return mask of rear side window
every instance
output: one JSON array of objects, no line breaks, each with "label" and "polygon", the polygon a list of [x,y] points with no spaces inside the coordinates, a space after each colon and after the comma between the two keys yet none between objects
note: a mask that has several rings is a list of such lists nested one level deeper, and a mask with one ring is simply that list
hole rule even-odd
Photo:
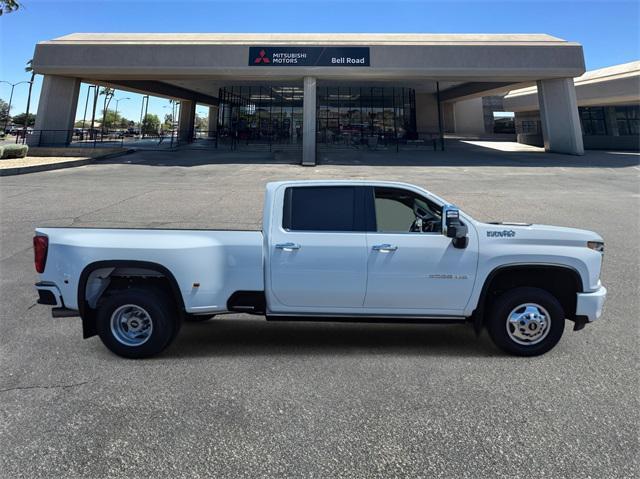
[{"label": "rear side window", "polygon": [[326,187],[291,187],[286,189],[283,214],[283,229],[297,231],[364,231],[364,219],[362,214],[364,198],[363,189],[356,187],[328,186]]}]

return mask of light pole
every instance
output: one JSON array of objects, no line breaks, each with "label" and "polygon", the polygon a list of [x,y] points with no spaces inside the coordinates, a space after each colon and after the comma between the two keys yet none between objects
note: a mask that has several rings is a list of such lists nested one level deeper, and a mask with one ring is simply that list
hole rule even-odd
[{"label": "light pole", "polygon": [[86,116],[88,107],[89,96],[92,88],[96,89],[96,85],[89,85],[87,89],[87,94],[86,98],[84,111],[81,130],[82,139],[84,139],[85,129]]},{"label": "light pole", "polygon": [[[173,147],[173,139],[176,122],[176,116],[178,112],[178,108],[180,104],[181,103],[177,100],[171,100],[172,102],[172,110],[171,141],[171,147]],[[177,134],[176,136],[176,140],[178,140]]]},{"label": "light pole", "polygon": [[99,94],[99,89],[97,85],[94,85],[94,93],[91,122],[89,138],[94,140],[94,145],[97,136],[94,131],[95,117],[97,105],[97,102]]},{"label": "light pole", "polygon": [[176,127],[176,123],[178,120],[177,121],[176,116],[178,113],[178,109],[180,106],[180,101],[178,100],[173,100],[172,111],[172,133],[173,135],[173,131]]},{"label": "light pole", "polygon": [[[6,81],[0,81],[0,83],[5,83],[9,85],[11,85],[11,89],[10,98],[8,105],[8,110],[4,125],[3,132],[6,131],[10,115],[10,111],[11,107],[13,94],[15,86],[25,83],[32,83],[29,81],[23,81],[15,83],[13,83]],[[28,122],[28,119],[24,120]]]},{"label": "light pole", "polygon": [[115,100],[116,104],[115,113],[114,118],[117,123],[118,117],[118,105],[120,101],[129,100],[130,100],[129,96],[124,98],[117,99]]},{"label": "light pole", "polygon": [[149,95],[144,95],[142,98],[141,110],[140,117],[140,138],[143,139],[144,137],[143,128],[143,124],[145,117],[146,113],[145,109],[145,105],[148,105],[149,97]]}]

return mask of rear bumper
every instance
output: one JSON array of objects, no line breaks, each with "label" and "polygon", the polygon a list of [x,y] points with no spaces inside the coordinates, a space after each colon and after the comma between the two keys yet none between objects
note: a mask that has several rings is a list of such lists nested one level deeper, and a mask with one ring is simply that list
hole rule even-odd
[{"label": "rear bumper", "polygon": [[35,286],[39,296],[37,302],[39,304],[53,306],[51,313],[52,317],[56,318],[63,317],[72,317],[79,316],[79,312],[74,310],[67,309],[65,306],[64,301],[57,286],[55,284],[48,282],[38,282]]},{"label": "rear bumper", "polygon": [[601,285],[596,291],[589,293],[577,293],[576,316],[585,318],[590,322],[597,320],[601,316],[607,292],[606,288]]},{"label": "rear bumper", "polygon": [[55,284],[49,283],[40,282],[35,284],[35,286],[39,296],[38,300],[38,304],[50,305],[56,307],[64,307],[63,299],[58,288]]}]

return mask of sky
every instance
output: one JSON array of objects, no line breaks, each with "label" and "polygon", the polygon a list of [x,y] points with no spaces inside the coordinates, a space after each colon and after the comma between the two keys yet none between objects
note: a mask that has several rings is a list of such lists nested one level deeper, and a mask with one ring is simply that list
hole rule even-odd
[{"label": "sky", "polygon": [[[24,6],[20,11],[0,16],[0,79],[14,83],[30,79],[23,66],[33,55],[34,46],[37,42],[76,32],[268,32],[350,33],[369,32],[394,33],[544,33],[583,44],[587,71],[640,59],[640,1],[517,0],[505,1],[324,0],[275,0],[253,1],[105,0],[101,1],[79,0],[20,0]],[[140,115],[141,96],[125,92],[117,92],[115,98],[130,98],[119,103],[119,110],[127,118],[138,119]],[[11,114],[25,112],[28,84],[15,86]],[[162,117],[170,110],[167,99],[151,98],[148,111]],[[38,76],[33,90],[32,113],[36,110],[42,79]],[[80,95],[77,118],[82,118],[87,85],[83,85]],[[0,98],[9,101],[10,86],[0,82]],[[199,106],[198,115],[207,116],[207,110]]]}]

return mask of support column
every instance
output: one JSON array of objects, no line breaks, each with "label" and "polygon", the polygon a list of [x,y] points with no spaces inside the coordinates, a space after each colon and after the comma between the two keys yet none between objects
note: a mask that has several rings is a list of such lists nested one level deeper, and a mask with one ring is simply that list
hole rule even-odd
[{"label": "support column", "polygon": [[34,146],[65,146],[71,143],[81,79],[51,75],[44,75],[34,130],[34,135],[27,135],[27,144]]},{"label": "support column", "polygon": [[195,125],[196,104],[194,101],[184,100],[180,100],[180,108],[178,128],[178,138],[180,142],[192,142],[194,137]]},{"label": "support column", "polygon": [[540,115],[545,151],[578,155],[584,155],[583,138],[579,119],[575,88],[572,78],[563,78],[537,81],[537,86],[540,111]]},{"label": "support column", "polygon": [[208,129],[208,137],[212,138],[216,136],[217,129],[218,107],[216,106],[209,106]]},{"label": "support column", "polygon": [[304,77],[303,119],[303,151],[302,166],[316,166],[316,88],[317,80],[313,77]]}]

